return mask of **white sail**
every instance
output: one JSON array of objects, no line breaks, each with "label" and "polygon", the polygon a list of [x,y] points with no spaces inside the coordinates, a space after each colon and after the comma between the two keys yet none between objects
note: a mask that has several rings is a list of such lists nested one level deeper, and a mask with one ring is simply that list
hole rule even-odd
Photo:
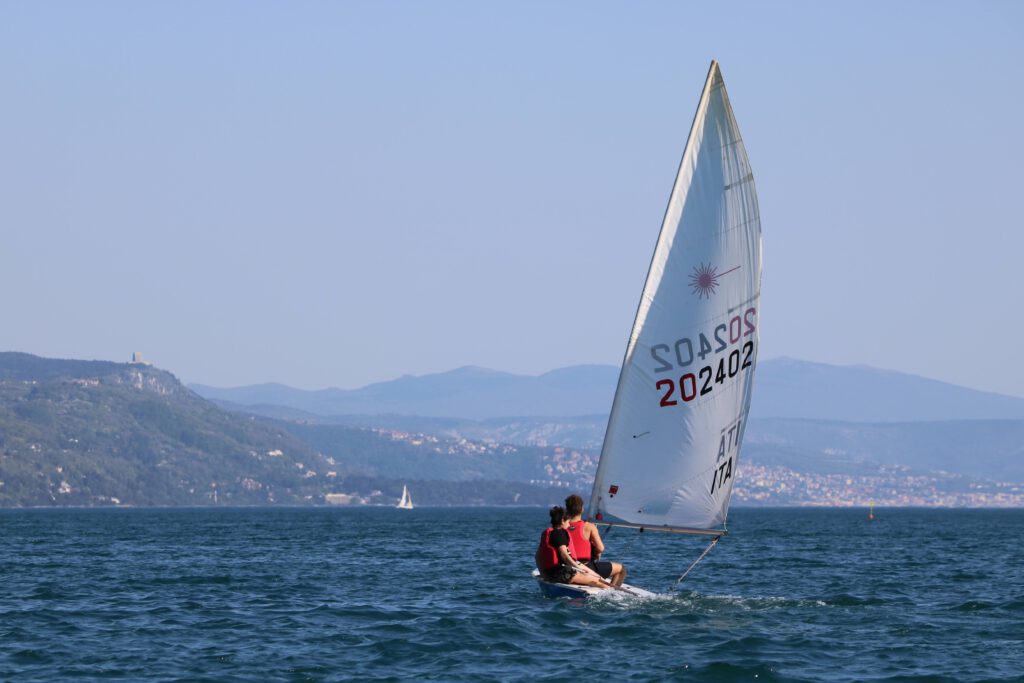
[{"label": "white sail", "polygon": [[608,425],[590,504],[591,515],[604,522],[697,533],[721,533],[724,528],[750,401],[758,342],[758,303],[761,275],[761,230],[753,177],[717,62],[712,62],[666,211],[627,348]]},{"label": "white sail", "polygon": [[413,504],[407,486],[403,484],[403,491],[401,499],[396,507],[403,509],[413,509]]}]

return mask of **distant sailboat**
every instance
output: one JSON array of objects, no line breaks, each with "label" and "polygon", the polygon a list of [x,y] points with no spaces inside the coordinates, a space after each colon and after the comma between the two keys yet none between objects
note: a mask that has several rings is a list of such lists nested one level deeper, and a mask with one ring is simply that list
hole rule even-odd
[{"label": "distant sailboat", "polygon": [[656,531],[709,535],[714,540],[679,579],[680,582],[727,530],[725,524],[750,403],[757,355],[761,274],[761,228],[753,175],[717,62],[712,61],[667,208],[629,339],[608,423],[589,508],[594,523]]},{"label": "distant sailboat", "polygon": [[403,484],[403,491],[401,499],[396,507],[400,509],[413,509],[414,506],[409,493],[407,486]]},{"label": "distant sailboat", "polygon": [[875,519],[875,516],[873,511],[874,507],[874,503],[875,502],[871,501],[869,511],[868,520],[871,521]]}]

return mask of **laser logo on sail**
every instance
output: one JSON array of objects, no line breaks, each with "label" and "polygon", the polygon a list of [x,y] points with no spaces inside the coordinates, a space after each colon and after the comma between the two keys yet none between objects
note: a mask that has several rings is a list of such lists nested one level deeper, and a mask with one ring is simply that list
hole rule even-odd
[{"label": "laser logo on sail", "polygon": [[710,264],[701,263],[699,266],[695,266],[693,272],[690,276],[690,285],[692,289],[692,293],[701,298],[709,299],[719,285],[719,278],[724,275],[739,269],[740,265],[718,274],[718,267]]}]

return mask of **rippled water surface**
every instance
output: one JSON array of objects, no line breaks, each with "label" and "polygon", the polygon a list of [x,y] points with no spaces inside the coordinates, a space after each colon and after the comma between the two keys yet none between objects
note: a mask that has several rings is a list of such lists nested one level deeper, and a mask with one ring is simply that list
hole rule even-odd
[{"label": "rippled water surface", "polygon": [[863,511],[734,509],[729,534],[678,590],[671,583],[704,548],[702,539],[613,529],[606,537],[609,557],[627,562],[633,583],[662,594],[648,601],[613,595],[584,604],[542,598],[529,576],[533,551],[547,514],[537,509],[196,509],[188,510],[0,510],[0,680],[45,681],[64,679],[295,681],[436,679],[441,680],[549,680],[597,676],[599,680],[1024,680],[1024,511],[879,510],[873,523]]}]

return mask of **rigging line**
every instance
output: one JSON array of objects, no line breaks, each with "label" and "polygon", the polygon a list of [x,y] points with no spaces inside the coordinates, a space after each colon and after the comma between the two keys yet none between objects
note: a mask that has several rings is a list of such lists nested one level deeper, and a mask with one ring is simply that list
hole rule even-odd
[{"label": "rigging line", "polygon": [[710,551],[720,540],[721,536],[720,535],[715,537],[705,550],[701,554],[689,567],[675,582],[671,589],[676,588],[693,569]]}]

